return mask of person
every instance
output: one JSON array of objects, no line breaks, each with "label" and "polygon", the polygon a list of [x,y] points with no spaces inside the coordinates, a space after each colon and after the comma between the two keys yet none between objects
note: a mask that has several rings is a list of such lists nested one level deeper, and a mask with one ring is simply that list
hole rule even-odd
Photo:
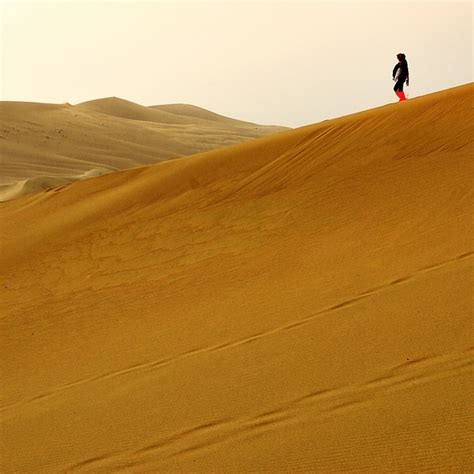
[{"label": "person", "polygon": [[393,79],[396,83],[393,89],[400,101],[406,100],[405,94],[403,90],[404,82],[408,87],[409,83],[409,75],[408,66],[405,54],[399,53],[397,56],[398,62],[394,67],[392,75]]}]

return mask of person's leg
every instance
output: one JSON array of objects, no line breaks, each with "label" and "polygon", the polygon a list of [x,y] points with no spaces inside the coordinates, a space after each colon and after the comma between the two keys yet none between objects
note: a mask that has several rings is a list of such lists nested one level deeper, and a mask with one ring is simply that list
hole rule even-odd
[{"label": "person's leg", "polygon": [[393,89],[397,97],[400,99],[399,90],[398,91],[399,83],[398,81],[397,81],[394,86]]},{"label": "person's leg", "polygon": [[405,80],[398,80],[394,87],[394,90],[396,94],[400,101],[406,100],[405,93],[404,95],[403,87]]}]

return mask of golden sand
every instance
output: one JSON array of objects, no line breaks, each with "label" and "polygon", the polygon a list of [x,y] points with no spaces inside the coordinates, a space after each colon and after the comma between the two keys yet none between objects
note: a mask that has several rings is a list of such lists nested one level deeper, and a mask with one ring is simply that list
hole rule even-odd
[{"label": "golden sand", "polygon": [[180,104],[146,107],[118,98],[113,97],[88,102],[73,106],[69,104],[47,104],[12,102],[0,102],[0,202],[28,194],[120,170],[158,162],[221,147],[281,131],[286,127],[264,126],[225,117],[195,106]]},{"label": "golden sand", "polygon": [[472,84],[196,155],[95,178],[1,204],[1,328],[2,366],[0,471],[5,472],[52,472],[78,470],[100,472],[206,471],[427,472],[473,472],[472,372],[473,346],[471,317],[473,298],[472,182],[473,124],[469,117],[474,88]]}]

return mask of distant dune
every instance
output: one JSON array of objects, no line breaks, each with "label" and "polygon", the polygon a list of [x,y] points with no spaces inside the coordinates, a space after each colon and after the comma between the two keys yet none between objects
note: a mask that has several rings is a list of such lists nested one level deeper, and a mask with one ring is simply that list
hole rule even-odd
[{"label": "distant dune", "polygon": [[264,126],[228,118],[194,106],[184,104],[147,107],[114,97],[86,102],[73,106],[69,104],[46,104],[15,102],[0,102],[0,154],[1,158],[0,181],[0,202],[22,195],[60,186],[92,176],[175,158],[225,146],[284,130],[286,127]]},{"label": "distant dune", "polygon": [[[473,124],[469,117],[474,88],[471,84],[212,151],[82,181],[0,204],[0,268],[2,372],[0,472],[168,472],[173,471],[386,472],[473,472],[473,385],[472,298]],[[132,156],[130,141],[115,138],[111,143],[125,156]],[[86,112],[77,123],[98,124]],[[132,105],[126,112],[131,122],[138,113]],[[161,114],[175,108],[168,106],[157,108]]]},{"label": "distant dune", "polygon": [[196,119],[238,126],[249,127],[254,127],[255,124],[238,120],[223,116],[199,107],[186,104],[170,104],[166,105],[151,106],[152,109],[166,112],[178,115],[184,117],[191,117],[194,121]]}]

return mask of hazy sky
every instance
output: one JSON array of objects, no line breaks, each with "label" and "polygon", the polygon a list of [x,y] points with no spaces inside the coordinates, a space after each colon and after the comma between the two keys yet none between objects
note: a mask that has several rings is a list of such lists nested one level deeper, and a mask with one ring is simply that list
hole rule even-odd
[{"label": "hazy sky", "polygon": [[392,90],[391,72],[398,52],[406,53],[410,68],[411,82],[409,93],[412,97],[472,81],[472,2],[410,1],[389,2],[268,0],[198,1],[83,1],[29,2],[17,1],[1,1],[1,100],[74,103],[115,95],[145,105],[172,103],[191,103],[225,115],[260,123],[299,126],[373,107],[397,100]]}]

